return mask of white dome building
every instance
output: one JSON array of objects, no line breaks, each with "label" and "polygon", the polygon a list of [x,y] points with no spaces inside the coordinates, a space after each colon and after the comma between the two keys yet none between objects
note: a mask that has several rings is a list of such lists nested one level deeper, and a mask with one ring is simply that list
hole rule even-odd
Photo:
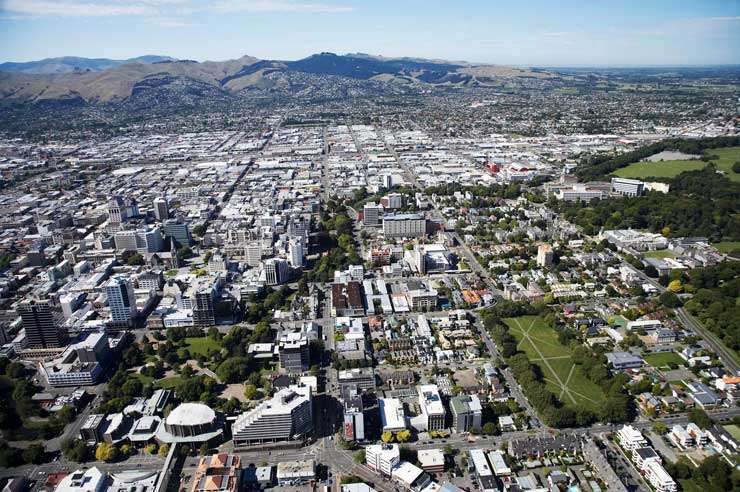
[{"label": "white dome building", "polygon": [[204,404],[198,403],[183,403],[171,411],[165,421],[165,429],[174,436],[181,437],[189,437],[211,432],[214,428],[216,421],[216,414],[214,410]]}]

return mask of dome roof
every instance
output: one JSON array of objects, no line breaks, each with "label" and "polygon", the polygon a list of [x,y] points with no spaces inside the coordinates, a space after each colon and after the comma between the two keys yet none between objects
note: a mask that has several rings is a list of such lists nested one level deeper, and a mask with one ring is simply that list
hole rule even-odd
[{"label": "dome roof", "polygon": [[192,426],[212,423],[215,419],[216,415],[213,409],[201,403],[183,403],[171,411],[167,417],[165,423],[169,425]]}]

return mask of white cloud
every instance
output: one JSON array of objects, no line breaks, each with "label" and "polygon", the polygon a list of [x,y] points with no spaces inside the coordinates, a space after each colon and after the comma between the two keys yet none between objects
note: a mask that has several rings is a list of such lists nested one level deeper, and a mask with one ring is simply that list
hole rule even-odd
[{"label": "white cloud", "polygon": [[337,13],[348,12],[355,9],[351,6],[327,4],[323,3],[308,3],[285,0],[221,0],[212,5],[213,10],[219,12],[291,12],[318,13]]},{"label": "white cloud", "polygon": [[148,23],[164,28],[178,28],[191,27],[196,25],[196,24],[180,18],[166,17],[153,17],[155,18],[146,19]]},{"label": "white cloud", "polygon": [[46,15],[70,17],[98,17],[132,15],[156,15],[157,11],[153,6],[142,4],[121,4],[96,2],[38,0],[2,0],[0,4],[0,10],[31,15]]}]

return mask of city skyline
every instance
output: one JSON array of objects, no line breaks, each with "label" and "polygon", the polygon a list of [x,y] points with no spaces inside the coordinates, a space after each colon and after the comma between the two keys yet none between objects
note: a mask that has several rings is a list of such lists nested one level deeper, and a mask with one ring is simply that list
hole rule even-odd
[{"label": "city skyline", "polygon": [[652,2],[648,5],[626,2],[582,6],[572,1],[550,5],[542,1],[518,5],[469,1],[457,6],[446,2],[422,3],[414,0],[398,5],[387,2],[275,0],[248,1],[228,0],[197,2],[190,0],[141,0],[129,3],[111,0],[69,1],[31,0],[5,0],[0,3],[1,47],[0,61],[25,61],[62,56],[123,59],[150,54],[165,55],[183,59],[224,60],[249,55],[264,59],[298,59],[320,52],[352,53],[360,52],[389,57],[408,56],[507,65],[566,66],[669,66],[740,64],[740,2]]}]

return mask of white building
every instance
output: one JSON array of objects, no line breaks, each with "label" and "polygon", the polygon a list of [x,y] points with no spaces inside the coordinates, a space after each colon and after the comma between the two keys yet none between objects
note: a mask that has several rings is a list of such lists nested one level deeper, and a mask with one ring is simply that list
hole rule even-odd
[{"label": "white building", "polygon": [[406,428],[406,420],[402,402],[396,398],[381,398],[379,401],[379,407],[383,431],[395,432],[403,430]]},{"label": "white building", "polygon": [[432,383],[427,385],[421,385],[417,386],[417,391],[419,403],[421,410],[426,422],[426,430],[441,430],[445,428],[445,410],[439,392],[438,386]]},{"label": "white building", "polygon": [[646,463],[644,471],[645,477],[657,492],[675,492],[678,490],[676,482],[672,478],[658,461],[651,460]]},{"label": "white building", "polygon": [[400,462],[400,450],[398,444],[377,444],[366,446],[365,449],[366,463],[368,467],[386,476],[390,476],[393,470]]},{"label": "white building", "polygon": [[240,446],[268,442],[293,440],[302,438],[313,429],[312,400],[311,389],[307,386],[294,385],[280,390],[269,400],[262,402],[255,408],[242,414],[237,418],[232,427],[232,433],[235,446]]},{"label": "white building", "polygon": [[303,267],[304,261],[304,252],[303,245],[300,239],[296,238],[292,238],[289,243],[289,262],[293,268],[299,268]]},{"label": "white building", "polygon": [[106,286],[106,293],[111,315],[111,320],[115,325],[130,326],[137,313],[137,308],[133,285],[127,277],[119,276],[115,276],[110,280]]},{"label": "white building", "polygon": [[426,220],[422,214],[386,214],[383,218],[383,233],[386,238],[404,238],[421,237],[426,235]]},{"label": "white building", "polygon": [[624,449],[631,451],[637,448],[646,447],[648,444],[641,432],[630,425],[625,425],[618,431],[618,435],[621,444]]}]

